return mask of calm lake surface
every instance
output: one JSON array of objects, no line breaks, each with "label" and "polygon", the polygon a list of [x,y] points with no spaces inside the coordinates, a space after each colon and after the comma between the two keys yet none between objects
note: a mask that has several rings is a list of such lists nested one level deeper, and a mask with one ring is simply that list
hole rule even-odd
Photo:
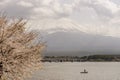
[{"label": "calm lake surface", "polygon": [[[65,62],[61,63],[43,63],[44,66],[42,70],[36,72],[33,76],[31,80],[120,80],[120,62],[74,62],[72,63],[68,62]],[[83,74],[79,73],[82,72],[85,68],[88,72],[87,74]]]}]

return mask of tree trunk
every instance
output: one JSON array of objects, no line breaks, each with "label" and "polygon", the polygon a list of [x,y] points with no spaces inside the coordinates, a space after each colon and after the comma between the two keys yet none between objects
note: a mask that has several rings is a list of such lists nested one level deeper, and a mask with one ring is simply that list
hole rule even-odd
[{"label": "tree trunk", "polygon": [[3,66],[1,61],[0,64],[0,80],[1,80],[1,78],[3,74]]}]

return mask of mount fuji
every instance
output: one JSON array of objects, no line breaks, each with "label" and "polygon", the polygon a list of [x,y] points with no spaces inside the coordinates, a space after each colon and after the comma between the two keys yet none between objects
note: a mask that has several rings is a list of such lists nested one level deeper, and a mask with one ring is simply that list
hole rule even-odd
[{"label": "mount fuji", "polygon": [[46,43],[47,47],[45,52],[44,55],[59,55],[63,56],[65,55],[70,56],[68,55],[79,56],[95,54],[120,54],[120,38],[118,38],[110,36],[106,36],[94,34],[90,34],[85,31],[85,27],[83,27],[79,25],[77,25],[69,21],[69,24],[66,24],[66,22],[62,20],[60,23],[60,21],[53,23],[54,22],[50,22],[52,27],[51,28],[45,27],[49,25],[45,24],[44,23],[44,27],[41,31],[44,41],[46,41]]}]

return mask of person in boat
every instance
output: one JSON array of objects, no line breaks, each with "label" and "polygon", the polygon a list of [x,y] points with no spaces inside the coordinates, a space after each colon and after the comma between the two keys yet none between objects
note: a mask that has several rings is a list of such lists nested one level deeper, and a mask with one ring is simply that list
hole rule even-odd
[{"label": "person in boat", "polygon": [[87,72],[85,68],[84,71],[85,72]]},{"label": "person in boat", "polygon": [[83,72],[80,73],[88,73],[88,72],[85,68]]}]

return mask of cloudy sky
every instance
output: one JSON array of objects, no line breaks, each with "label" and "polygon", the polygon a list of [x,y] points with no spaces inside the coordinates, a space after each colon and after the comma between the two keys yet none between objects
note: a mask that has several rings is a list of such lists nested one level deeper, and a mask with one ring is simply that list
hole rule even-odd
[{"label": "cloudy sky", "polygon": [[84,32],[91,34],[108,35],[106,36],[120,37],[120,0],[0,0],[0,11],[3,12],[7,13],[9,17],[15,18],[19,18],[21,17],[26,19],[29,20],[29,25],[32,26],[33,29],[44,29],[44,30],[53,28],[54,27],[58,28],[57,27],[58,24],[61,25],[67,24],[67,29],[71,28],[71,25],[74,26]]}]

